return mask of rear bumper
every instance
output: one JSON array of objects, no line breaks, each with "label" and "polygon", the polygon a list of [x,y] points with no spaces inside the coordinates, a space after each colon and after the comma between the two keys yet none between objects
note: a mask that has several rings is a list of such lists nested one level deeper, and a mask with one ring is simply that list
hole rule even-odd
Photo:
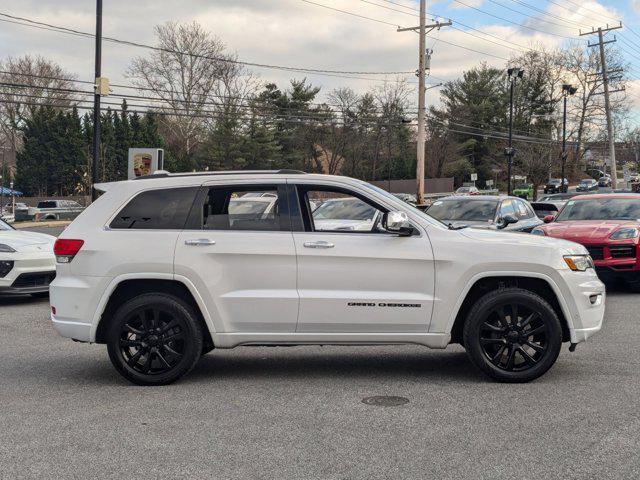
[{"label": "rear bumper", "polygon": [[[51,285],[50,292],[50,303],[57,313],[51,315],[51,319],[55,329],[61,336],[84,342],[93,342],[95,334],[94,322],[96,313],[103,293],[110,280],[106,277],[72,276],[61,272]],[[60,265],[61,269],[68,268],[68,265]]]}]

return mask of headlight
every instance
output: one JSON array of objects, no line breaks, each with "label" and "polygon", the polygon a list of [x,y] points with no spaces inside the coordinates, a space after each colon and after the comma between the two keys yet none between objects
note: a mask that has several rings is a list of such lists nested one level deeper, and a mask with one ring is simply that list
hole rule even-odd
[{"label": "headlight", "polygon": [[535,227],[531,232],[531,234],[535,235],[546,236],[546,234],[542,228],[538,227]]},{"label": "headlight", "polygon": [[594,268],[594,264],[593,261],[589,255],[568,255],[563,257],[566,263],[572,271],[579,271],[583,272],[590,268]]},{"label": "headlight", "polygon": [[639,233],[637,228],[623,228],[618,230],[611,234],[610,239],[613,240],[619,240],[637,238]]},{"label": "headlight", "polygon": [[10,246],[5,244],[0,244],[0,252],[9,253],[13,253],[17,251]]}]

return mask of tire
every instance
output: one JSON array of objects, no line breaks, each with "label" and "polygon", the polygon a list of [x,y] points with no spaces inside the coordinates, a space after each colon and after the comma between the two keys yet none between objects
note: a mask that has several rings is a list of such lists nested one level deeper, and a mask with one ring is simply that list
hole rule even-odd
[{"label": "tire", "polygon": [[199,321],[190,306],[178,298],[171,295],[159,293],[151,293],[138,296],[124,303],[112,317],[107,334],[107,346],[110,359],[115,368],[124,378],[137,385],[149,386],[170,384],[190,372],[200,358],[203,347],[203,335]]},{"label": "tire", "polygon": [[499,381],[513,383],[520,383],[532,381],[547,372],[557,360],[562,344],[562,328],[557,315],[551,306],[542,298],[533,292],[518,288],[507,288],[489,292],[478,300],[471,309],[464,324],[463,335],[463,343],[473,364],[490,377]]}]

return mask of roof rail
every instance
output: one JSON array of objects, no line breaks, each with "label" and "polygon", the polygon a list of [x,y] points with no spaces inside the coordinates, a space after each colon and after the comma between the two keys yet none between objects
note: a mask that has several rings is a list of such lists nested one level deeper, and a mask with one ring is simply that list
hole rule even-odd
[{"label": "roof rail", "polygon": [[149,180],[162,178],[175,177],[207,176],[236,175],[278,174],[301,175],[305,175],[306,173],[302,171],[289,169],[283,169],[279,170],[258,170],[236,171],[221,171],[205,172],[183,173],[177,173],[173,174],[166,172],[161,172],[138,177],[137,177],[132,180]]}]

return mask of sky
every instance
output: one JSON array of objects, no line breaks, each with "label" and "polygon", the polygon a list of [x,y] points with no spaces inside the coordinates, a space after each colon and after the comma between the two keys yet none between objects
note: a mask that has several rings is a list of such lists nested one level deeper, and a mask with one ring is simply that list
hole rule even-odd
[{"label": "sky", "polygon": [[[417,0],[133,0],[104,0],[104,35],[149,44],[154,44],[153,26],[170,21],[188,22],[195,20],[218,37],[242,60],[256,63],[340,71],[375,72],[415,71],[417,63],[419,38],[414,32],[397,33],[397,27],[417,26]],[[453,25],[431,34],[427,44],[433,51],[430,83],[435,84],[455,78],[482,61],[503,68],[506,59],[536,45],[557,46],[570,41],[587,43],[587,37],[579,37],[579,31],[622,21],[625,28],[615,32],[626,59],[632,66],[628,91],[628,99],[640,112],[640,0],[440,0],[426,2],[430,19],[452,20]],[[7,23],[7,17],[0,16],[0,59],[27,54],[40,55],[53,60],[81,80],[92,80],[94,57],[92,39],[73,36]],[[95,30],[95,3],[90,0],[3,0],[0,4],[0,14],[8,14],[88,32]],[[349,86],[359,92],[380,86],[383,80],[396,77],[364,73],[346,78],[287,72],[264,68],[252,68],[261,80],[285,87],[290,78],[306,77],[326,94],[335,87]],[[103,75],[109,77],[112,83],[128,83],[125,71],[134,57],[148,55],[148,50],[105,42],[103,49]],[[437,101],[438,88],[429,89],[428,102]],[[417,91],[415,75],[404,76]]]}]

